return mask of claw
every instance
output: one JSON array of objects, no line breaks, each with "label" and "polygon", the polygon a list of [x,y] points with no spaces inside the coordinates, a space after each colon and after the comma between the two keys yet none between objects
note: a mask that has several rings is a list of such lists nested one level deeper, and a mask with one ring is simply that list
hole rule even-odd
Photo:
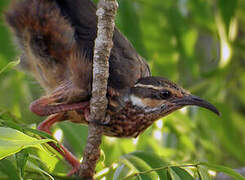
[{"label": "claw", "polygon": [[108,126],[110,122],[110,116],[108,115],[105,117],[105,121],[95,120],[89,121],[96,124],[100,126]]}]

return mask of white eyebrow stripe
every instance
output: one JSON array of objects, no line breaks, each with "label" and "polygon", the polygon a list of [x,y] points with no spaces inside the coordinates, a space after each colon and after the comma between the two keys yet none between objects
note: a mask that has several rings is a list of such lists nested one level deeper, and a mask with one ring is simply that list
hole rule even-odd
[{"label": "white eyebrow stripe", "polygon": [[143,108],[145,112],[149,113],[150,112],[158,111],[159,110],[164,106],[166,105],[164,104],[160,105],[162,106],[157,106],[153,108],[148,106],[146,106],[148,105],[144,103],[143,99],[140,98],[134,95],[132,95],[131,94],[130,99],[133,105],[139,107],[139,108]]},{"label": "white eyebrow stripe", "polygon": [[139,107],[144,108],[146,107],[146,105],[142,100],[142,99],[134,95],[131,95],[130,97],[132,104]]},{"label": "white eyebrow stripe", "polygon": [[140,87],[147,88],[151,88],[157,90],[163,89],[161,88],[163,87],[159,87],[151,85],[140,84],[136,84],[134,87]]}]

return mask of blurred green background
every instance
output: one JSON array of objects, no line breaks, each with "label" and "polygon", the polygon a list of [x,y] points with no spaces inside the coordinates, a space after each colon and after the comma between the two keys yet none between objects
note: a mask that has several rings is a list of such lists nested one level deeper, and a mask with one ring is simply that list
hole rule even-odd
[{"label": "blurred green background", "polygon": [[[132,43],[139,53],[146,58],[151,68],[153,75],[166,77],[176,82],[193,93],[215,104],[223,115],[219,117],[206,110],[194,107],[181,110],[159,120],[155,123],[136,139],[119,139],[104,137],[102,145],[103,154],[97,168],[97,171],[117,165],[121,156],[134,151],[144,151],[157,154],[167,162],[184,163],[199,161],[206,161],[234,168],[245,166],[245,35],[245,0],[240,0],[124,0],[120,0],[116,25]],[[30,75],[15,68],[7,70],[0,74],[0,108],[2,113],[7,111],[14,115],[16,122],[34,128],[42,119],[31,113],[28,108],[30,102],[41,96],[43,92],[39,85]],[[77,157],[81,158],[87,135],[87,127],[68,123],[62,123],[54,127],[54,131],[61,140]],[[3,20],[3,12],[10,0],[0,0],[0,70],[11,61],[17,60],[18,53],[13,44],[13,40]],[[63,162],[53,160],[53,171],[65,171],[69,167]],[[61,164],[55,166],[56,161]],[[45,157],[40,156],[45,162]]]}]

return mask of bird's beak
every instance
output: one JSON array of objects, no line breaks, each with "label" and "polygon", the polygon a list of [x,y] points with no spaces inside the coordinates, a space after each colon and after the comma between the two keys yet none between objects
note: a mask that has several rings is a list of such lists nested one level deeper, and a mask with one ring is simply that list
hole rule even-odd
[{"label": "bird's beak", "polygon": [[194,105],[202,107],[207,109],[215,113],[220,116],[220,113],[216,107],[210,103],[196,96],[192,95],[188,95],[186,96],[185,96],[177,100],[174,100],[173,103],[175,103],[176,106],[182,107],[188,105]]}]

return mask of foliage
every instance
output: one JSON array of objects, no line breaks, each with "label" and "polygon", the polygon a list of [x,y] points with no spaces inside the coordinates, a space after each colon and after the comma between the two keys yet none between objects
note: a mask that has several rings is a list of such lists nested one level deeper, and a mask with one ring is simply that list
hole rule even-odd
[{"label": "foliage", "polygon": [[[231,169],[245,166],[245,96],[245,73],[244,68],[245,50],[245,0],[239,0],[156,0],[152,1],[146,0],[120,0],[119,9],[116,23],[119,29],[128,37],[139,53],[147,59],[154,75],[167,77],[187,88],[193,93],[215,104],[223,115],[218,117],[208,111],[194,107],[188,108],[174,113],[163,119],[159,120],[136,139],[119,139],[104,137],[102,145],[102,156],[97,166],[97,179],[105,178],[110,179],[193,179],[197,176],[201,179],[210,179],[210,172],[217,172],[221,171],[228,174],[235,179],[245,179]],[[10,132],[4,135],[2,130],[16,129],[11,131],[33,138],[37,141],[42,134],[49,141],[51,137],[34,130],[36,126],[42,119],[30,113],[28,107],[30,102],[41,95],[42,91],[38,84],[27,74],[12,67],[15,63],[9,63],[16,59],[17,53],[12,43],[10,33],[3,22],[2,13],[10,0],[2,0],[0,4],[0,85],[0,140],[7,135],[10,137]],[[54,152],[46,145],[41,148],[24,148],[28,144],[24,144],[21,151],[0,161],[0,179],[51,179],[50,173],[55,179],[66,179],[65,174],[71,169],[60,156]],[[87,127],[66,122],[62,122],[54,127],[53,131],[58,140],[66,145],[78,158],[82,158],[82,153],[85,145],[87,133]],[[5,151],[2,141],[0,141],[0,152]]]}]

